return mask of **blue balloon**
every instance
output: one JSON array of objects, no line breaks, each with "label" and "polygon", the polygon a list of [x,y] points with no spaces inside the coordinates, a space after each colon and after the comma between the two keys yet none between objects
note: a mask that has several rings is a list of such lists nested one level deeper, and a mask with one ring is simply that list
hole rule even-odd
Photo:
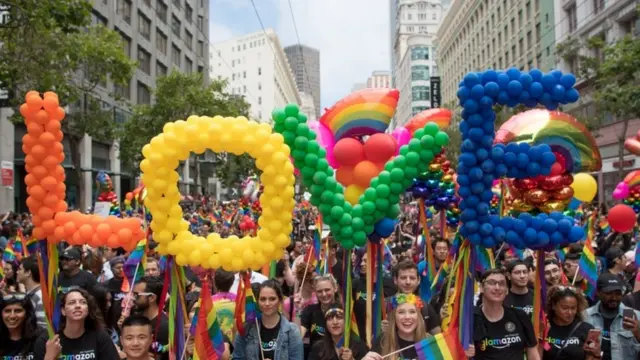
[{"label": "blue balloon", "polygon": [[550,238],[552,244],[556,244],[558,245],[563,243],[564,241],[564,236],[558,231],[554,231],[556,232],[551,233]]},{"label": "blue balloon", "polygon": [[512,244],[517,242],[520,240],[520,236],[513,230],[510,230],[506,231],[506,242]]},{"label": "blue balloon", "polygon": [[469,138],[474,141],[479,142],[481,141],[483,136],[484,136],[484,132],[483,132],[482,128],[474,127],[469,130]]},{"label": "blue balloon", "polygon": [[470,92],[468,88],[464,87],[460,87],[457,92],[457,96],[460,101],[460,102],[464,102],[469,98],[470,94]]},{"label": "blue balloon", "polygon": [[496,81],[499,86],[501,90],[506,90],[508,86],[510,80],[509,76],[505,73],[499,73],[497,76],[497,81]]},{"label": "blue balloon", "polygon": [[544,152],[542,155],[540,162],[542,166],[547,167],[552,165],[556,161],[555,154],[552,154],[554,153],[550,151],[548,152]]},{"label": "blue balloon", "polygon": [[510,80],[519,80],[521,74],[519,69],[512,67],[506,71],[506,73],[509,77]]},{"label": "blue balloon", "polygon": [[475,143],[471,140],[469,139],[463,140],[461,148],[463,152],[474,152],[476,149]]},{"label": "blue balloon", "polygon": [[534,81],[538,82],[542,79],[543,73],[538,69],[532,69],[529,73]]},{"label": "blue balloon", "polygon": [[549,71],[549,74],[553,75],[557,82],[558,81],[560,80],[562,76],[562,72],[560,70],[556,69]]},{"label": "blue balloon", "polygon": [[379,221],[374,225],[374,229],[376,233],[382,237],[386,238],[392,234],[394,230],[396,225],[396,221],[392,219],[388,218],[383,218],[383,219]]},{"label": "blue balloon", "polygon": [[483,183],[481,182],[476,182],[472,184],[470,188],[471,188],[471,193],[477,195],[481,195],[485,188]]},{"label": "blue balloon", "polygon": [[531,98],[530,94],[527,90],[523,90],[520,95],[518,100],[519,100],[520,103],[524,103],[526,104]]},{"label": "blue balloon", "polygon": [[550,237],[547,233],[543,232],[538,232],[536,238],[536,245],[541,248],[544,247],[546,247],[550,242]]},{"label": "blue balloon", "polygon": [[519,81],[521,82],[524,89],[528,89],[533,82],[533,79],[531,75],[526,73],[522,73],[520,76]]},{"label": "blue balloon", "polygon": [[579,98],[579,93],[576,89],[570,88],[565,94],[565,101],[566,99],[567,103],[571,103],[576,102]]},{"label": "blue balloon", "polygon": [[457,183],[461,186],[466,186],[470,184],[469,179],[467,175],[465,175],[461,174],[457,176]]},{"label": "blue balloon", "polygon": [[541,83],[539,82],[534,82],[530,85],[529,89],[529,93],[532,99],[539,99],[542,95],[544,91],[544,89]]},{"label": "blue balloon", "polygon": [[496,162],[501,162],[505,154],[504,149],[499,147],[493,147],[491,153],[491,158]]},{"label": "blue balloon", "polygon": [[531,177],[535,177],[539,175],[541,169],[539,163],[530,161],[532,162],[530,162],[527,164],[526,171],[530,178]]},{"label": "blue balloon", "polygon": [[535,243],[537,239],[537,231],[532,228],[526,228],[523,234],[523,237],[526,243],[527,242],[529,244],[535,244]]},{"label": "blue balloon", "polygon": [[543,88],[548,91],[551,91],[554,85],[555,86],[556,84],[556,79],[553,75],[549,74],[545,74],[542,78],[541,81]]},{"label": "blue balloon", "polygon": [[517,167],[522,169],[526,168],[529,163],[529,158],[527,154],[523,153],[519,153],[517,156],[517,158],[516,163]]},{"label": "blue balloon", "polygon": [[568,73],[561,76],[559,83],[563,86],[568,89],[572,88],[575,85],[576,81],[576,77],[572,74]]},{"label": "blue balloon", "polygon": [[469,177],[471,181],[479,181],[482,179],[483,175],[483,173],[480,167],[474,167],[470,169],[469,173]]},{"label": "blue balloon", "polygon": [[484,86],[480,85],[482,84],[476,84],[478,85],[474,85],[471,90],[471,98],[475,99],[476,100],[480,100],[484,95]]},{"label": "blue balloon", "polygon": [[497,82],[492,81],[487,83],[486,83],[484,87],[484,93],[492,98],[496,96],[499,92],[500,91],[500,87]]},{"label": "blue balloon", "polygon": [[478,104],[475,100],[471,99],[469,99],[464,102],[464,108],[468,111],[472,113],[474,113],[478,111]]},{"label": "blue balloon", "polygon": [[581,240],[584,239],[585,235],[585,230],[581,227],[575,226],[573,227],[572,227],[570,232],[568,238],[570,242],[576,242]]},{"label": "blue balloon", "polygon": [[517,157],[515,153],[513,152],[507,152],[506,154],[505,152],[503,159],[504,159],[504,163],[507,167],[511,167],[515,165],[517,161]]},{"label": "blue balloon", "polygon": [[497,177],[502,177],[506,175],[508,171],[507,167],[505,164],[499,163],[501,164],[496,165],[495,172]]},{"label": "blue balloon", "polygon": [[471,220],[471,221],[466,222],[467,229],[471,234],[476,233],[479,229],[480,224],[475,220]]},{"label": "blue balloon", "polygon": [[526,222],[521,219],[514,219],[513,222],[513,228],[517,233],[521,234],[526,230],[527,226]]},{"label": "blue balloon", "polygon": [[483,148],[478,148],[480,149],[476,150],[475,154],[478,161],[482,161],[486,160],[489,156],[489,155],[488,151]]},{"label": "blue balloon", "polygon": [[489,223],[485,223],[481,225],[480,230],[479,232],[481,236],[486,236],[484,237],[491,235],[493,231],[493,226]]},{"label": "blue balloon", "polygon": [[528,151],[528,155],[531,160],[531,161],[535,161],[537,162],[541,160],[542,154],[540,147],[536,146],[532,146]]},{"label": "blue balloon", "polygon": [[565,96],[565,88],[561,85],[555,85],[552,90],[552,100],[557,101],[561,101]]},{"label": "blue balloon", "polygon": [[469,88],[472,88],[474,85],[479,84],[480,84],[481,81],[475,73],[468,73],[464,78],[464,85]]},{"label": "blue balloon", "polygon": [[503,228],[499,227],[494,227],[493,230],[493,234],[492,234],[494,238],[497,241],[501,242],[506,240],[506,232]]},{"label": "blue balloon", "polygon": [[513,80],[509,82],[508,87],[508,93],[511,97],[515,97],[515,98],[519,97],[523,89],[522,85],[523,84],[516,80]]},{"label": "blue balloon", "polygon": [[474,245],[481,245],[482,241],[482,239],[480,235],[476,233],[473,233],[466,238]]},{"label": "blue balloon", "polygon": [[506,104],[510,99],[509,95],[506,90],[501,90],[498,95],[497,100],[498,103],[502,105]]},{"label": "blue balloon", "polygon": [[490,82],[492,82],[496,81],[497,77],[497,73],[495,70],[489,69],[482,74],[482,82],[486,84]]},{"label": "blue balloon", "polygon": [[478,127],[483,125],[484,119],[481,114],[474,114],[470,116],[467,121],[469,125],[470,126],[474,127]]},{"label": "blue balloon", "polygon": [[570,231],[572,226],[572,222],[569,220],[565,218],[558,221],[557,231],[558,231],[563,234],[567,235]]},{"label": "blue balloon", "polygon": [[518,144],[518,148],[520,153],[528,153],[528,152],[531,147],[528,143],[524,142]]}]

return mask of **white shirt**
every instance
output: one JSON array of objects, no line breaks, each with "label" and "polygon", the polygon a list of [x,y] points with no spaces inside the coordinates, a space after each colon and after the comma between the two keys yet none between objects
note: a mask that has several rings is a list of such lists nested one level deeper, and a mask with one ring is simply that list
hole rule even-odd
[{"label": "white shirt", "polygon": [[[252,271],[250,281],[253,285],[253,283],[262,283],[267,280],[269,278],[265,276],[260,273]],[[236,272],[234,282],[230,290],[230,292],[237,295],[237,292],[239,284],[239,274],[237,273]],[[256,295],[258,294],[253,294]]]},{"label": "white shirt", "polygon": [[105,261],[103,264],[103,268],[102,269],[101,274],[98,278],[98,282],[106,282],[112,278],[114,277],[111,268],[109,261]]}]

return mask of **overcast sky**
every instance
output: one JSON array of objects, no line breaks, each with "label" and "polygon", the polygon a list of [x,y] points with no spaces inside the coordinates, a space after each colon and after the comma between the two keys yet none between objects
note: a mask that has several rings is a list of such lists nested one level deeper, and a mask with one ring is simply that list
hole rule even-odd
[{"label": "overcast sky", "polygon": [[[390,64],[389,25],[389,0],[290,0],[292,6],[301,43],[320,50],[321,74],[321,104],[323,108],[331,106],[338,100],[348,94],[355,83],[364,83],[373,70],[389,70]],[[241,35],[262,30],[250,0],[210,0],[210,39],[213,44]],[[294,28],[288,0],[254,0],[265,28],[272,28],[276,31],[283,46],[298,44]]]}]

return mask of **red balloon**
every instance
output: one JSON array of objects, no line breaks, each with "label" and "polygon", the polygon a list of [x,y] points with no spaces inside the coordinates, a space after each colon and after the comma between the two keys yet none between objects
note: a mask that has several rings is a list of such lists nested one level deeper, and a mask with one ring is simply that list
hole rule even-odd
[{"label": "red balloon", "polygon": [[563,166],[558,162],[555,162],[551,167],[551,171],[550,175],[553,176],[561,175],[565,170]]},{"label": "red balloon", "polygon": [[333,151],[334,156],[336,160],[340,165],[347,166],[354,166],[365,158],[364,149],[363,145],[359,140],[352,138],[345,138],[338,141],[335,145]]},{"label": "red balloon", "polygon": [[623,233],[631,231],[634,227],[637,221],[637,217],[633,209],[626,205],[622,204],[618,204],[609,210],[607,217],[607,219],[612,229],[617,232]]},{"label": "red balloon", "polygon": [[383,133],[371,135],[364,145],[364,152],[366,159],[375,163],[383,163],[389,160],[393,156],[395,155],[397,145],[395,139],[391,135]]},{"label": "red balloon", "polygon": [[554,154],[556,158],[556,163],[557,163],[561,166],[563,170],[566,170],[567,165],[566,160],[566,158],[561,154],[557,152],[554,152]]},{"label": "red balloon", "polygon": [[513,185],[520,191],[524,191],[532,189],[537,188],[538,184],[536,180],[532,179],[517,179],[513,181]]},{"label": "red balloon", "polygon": [[543,179],[540,183],[540,187],[546,190],[557,190],[561,189],[564,185],[563,180],[564,180],[562,176],[558,175],[554,176],[548,176]]}]

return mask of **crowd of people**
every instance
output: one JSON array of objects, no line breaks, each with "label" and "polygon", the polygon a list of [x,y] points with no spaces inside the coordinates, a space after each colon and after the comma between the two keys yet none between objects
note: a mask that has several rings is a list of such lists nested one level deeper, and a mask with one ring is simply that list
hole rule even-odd
[{"label": "crowd of people", "polygon": [[[367,297],[377,295],[367,291],[368,254],[362,249],[353,252],[352,294],[356,328],[351,328],[349,346],[345,346],[345,332],[348,327],[343,296],[345,251],[324,231],[326,273],[309,264],[308,253],[313,251],[316,212],[311,208],[296,213],[292,240],[271,276],[252,270],[250,277],[260,316],[255,324],[248,324],[243,334],[238,333],[234,314],[241,274],[218,269],[207,279],[186,267],[186,310],[193,318],[204,280],[213,291],[212,299],[224,341],[222,359],[315,360],[411,360],[420,358],[413,344],[442,332],[444,319],[450,315],[447,304],[452,288],[444,286],[427,301],[420,295],[420,284],[425,282],[424,244],[415,206],[407,204],[395,231],[386,243],[382,291],[386,301],[386,316],[379,325],[382,330],[379,336],[367,343]],[[586,281],[579,270],[579,261],[584,249],[580,242],[565,249],[546,253],[543,269],[547,292],[544,311],[547,327],[545,338],[538,338],[533,327],[535,268],[536,260],[533,252],[515,253],[504,248],[495,249],[496,267],[477,274],[477,295],[473,315],[473,343],[465,351],[466,358],[550,360],[571,359],[640,359],[640,277],[635,265],[635,239],[630,235],[603,231],[597,234],[594,245],[598,259],[597,297],[591,299],[585,292]],[[163,299],[164,261],[150,241],[144,275],[133,284],[131,312],[123,310],[129,307],[127,293],[123,292],[124,266],[128,253],[121,249],[62,246],[59,265],[60,325],[56,334],[48,334],[37,254],[3,262],[4,277],[1,282],[0,358],[13,360],[32,359],[189,359],[194,357],[194,339],[189,336],[184,354],[169,354],[166,350],[170,334],[170,319]],[[192,224],[192,231],[204,234],[215,231],[227,235],[239,232],[235,219],[216,222],[206,215],[217,211],[233,213],[239,204],[185,207],[185,216]],[[8,213],[1,217],[0,249],[9,248],[19,233],[28,239],[31,225],[29,214]],[[433,230],[431,244],[437,270],[446,260],[453,241]]]}]

